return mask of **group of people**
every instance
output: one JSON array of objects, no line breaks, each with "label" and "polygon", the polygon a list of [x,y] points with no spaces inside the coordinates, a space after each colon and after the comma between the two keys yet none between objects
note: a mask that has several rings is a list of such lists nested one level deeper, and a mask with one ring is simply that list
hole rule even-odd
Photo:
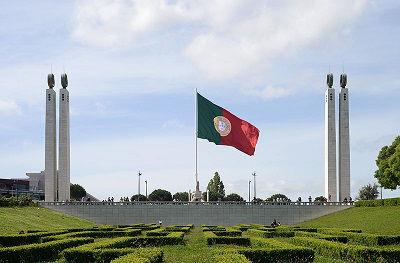
[{"label": "group of people", "polygon": [[121,197],[120,200],[120,202],[129,202],[130,201],[129,197]]}]

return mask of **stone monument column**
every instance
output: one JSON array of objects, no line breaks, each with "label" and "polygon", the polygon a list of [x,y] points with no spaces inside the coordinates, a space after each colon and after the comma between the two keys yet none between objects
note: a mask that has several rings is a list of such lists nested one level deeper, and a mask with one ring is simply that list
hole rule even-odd
[{"label": "stone monument column", "polygon": [[325,196],[328,201],[335,202],[337,201],[336,166],[336,137],[335,114],[335,89],[331,87],[333,86],[333,74],[327,74],[327,83],[328,87],[325,93]]},{"label": "stone monument column", "polygon": [[53,74],[48,74],[48,84],[49,88],[46,91],[46,109],[45,132],[45,201],[51,202],[52,201],[57,201],[57,160],[56,127],[56,93],[53,88],[55,83]]},{"label": "stone monument column", "polygon": [[59,160],[58,183],[58,189],[59,193],[58,200],[61,201],[70,201],[70,130],[69,107],[69,91],[67,90],[68,82],[67,76],[64,72],[61,77],[61,81],[62,87],[60,90],[59,105]]},{"label": "stone monument column", "polygon": [[349,129],[349,102],[348,89],[346,88],[347,80],[347,74],[342,74],[340,78],[340,83],[341,87],[339,95],[339,160],[338,173],[339,195],[339,201],[343,201],[345,197],[349,201],[350,193],[350,152]]}]

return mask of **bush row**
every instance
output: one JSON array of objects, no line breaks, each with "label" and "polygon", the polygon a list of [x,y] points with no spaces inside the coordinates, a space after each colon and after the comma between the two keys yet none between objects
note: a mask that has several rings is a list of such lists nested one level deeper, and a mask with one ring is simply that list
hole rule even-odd
[{"label": "bush row", "polygon": [[362,233],[362,230],[358,229],[350,229],[334,228],[318,228],[317,231],[319,233],[341,233],[345,232],[358,233]]},{"label": "bush row", "polygon": [[59,240],[67,238],[78,237],[82,237],[103,238],[111,238],[128,236],[132,237],[133,236],[137,236],[141,234],[141,230],[139,229],[129,229],[125,231],[93,231],[75,232],[59,235],[42,237],[41,240],[42,242],[46,242],[55,240]]},{"label": "bush row", "polygon": [[40,244],[34,244],[3,248],[0,248],[0,262],[31,262],[52,261],[58,258],[61,251],[67,248],[78,246],[85,244],[94,242],[94,238],[75,238],[71,239],[67,239],[58,241],[49,242]]},{"label": "bush row", "polygon": [[113,260],[109,263],[152,263],[146,258],[144,258],[140,257],[133,253],[132,253]]},{"label": "bush row", "polygon": [[242,254],[253,263],[276,262],[303,262],[301,263],[313,262],[314,258],[314,252],[312,249],[304,248],[298,247],[300,248],[295,248],[287,249],[283,248],[279,249],[267,249],[269,248],[261,249],[241,249],[237,251]]},{"label": "bush row", "polygon": [[165,227],[165,230],[171,232],[185,232],[185,233],[189,231],[190,231],[190,227],[188,226],[169,226]]},{"label": "bush row", "polygon": [[237,253],[226,253],[228,254],[224,254],[215,256],[214,261],[216,263],[251,263],[245,256]]},{"label": "bush row", "polygon": [[358,244],[368,246],[380,246],[389,245],[400,244],[400,235],[385,235],[373,234],[365,233],[343,232],[339,232],[336,230],[326,229],[322,229],[319,231],[325,234],[337,235],[346,236],[348,240],[348,242],[354,244]]},{"label": "bush row", "polygon": [[330,241],[338,242],[343,243],[347,243],[348,239],[346,236],[342,235],[330,235],[319,233],[304,232],[300,231],[296,231],[295,234],[295,236],[306,237],[313,237],[318,239],[322,239]]},{"label": "bush row", "polygon": [[357,201],[353,204],[357,207],[369,207],[388,206],[396,206],[400,205],[400,198],[387,198],[389,199],[375,200],[363,200]]},{"label": "bush row", "polygon": [[250,235],[262,237],[266,238],[283,237],[292,237],[295,235],[294,232],[290,231],[265,231],[257,229],[249,229],[248,232]]},{"label": "bush row", "polygon": [[4,196],[0,196],[0,207],[6,207],[25,206],[37,206],[37,203],[32,202],[31,200],[27,200],[27,197],[22,195],[20,200],[18,200],[14,197],[7,198]]},{"label": "bush row", "polygon": [[93,249],[83,248],[86,246],[81,246],[79,252],[71,252],[75,249],[70,249],[64,250],[63,255],[67,263],[68,262],[74,262],[78,263],[83,262],[87,263],[94,262],[110,262],[115,259],[128,255],[133,254],[139,258],[146,258],[149,262],[154,263],[163,263],[163,253],[161,249],[157,248],[127,248],[115,249],[109,248],[101,249]]},{"label": "bush row", "polygon": [[63,234],[67,233],[66,229],[61,231],[49,232],[40,232],[24,234],[10,235],[0,235],[0,245],[6,247],[24,245],[38,243],[40,243],[42,237],[56,235]]},{"label": "bush row", "polygon": [[146,231],[145,234],[147,236],[166,236],[170,234],[171,232],[166,231],[164,228],[159,228],[154,230],[148,231]]},{"label": "bush row", "polygon": [[338,243],[325,240],[317,239],[309,237],[293,237],[290,241],[296,244],[304,246],[313,248],[316,252],[325,256],[332,257],[338,259],[353,261],[358,262],[397,262],[400,257],[400,248],[390,248],[380,249],[382,248],[369,247],[358,245],[351,245]]},{"label": "bush row", "polygon": [[245,237],[236,237],[222,236],[218,236],[213,233],[208,231],[209,232],[204,232],[204,234],[205,240],[207,245],[224,244],[233,244],[241,246],[250,246],[250,239]]},{"label": "bush row", "polygon": [[232,228],[226,228],[226,230],[224,231],[211,231],[218,236],[229,236],[233,237],[238,236],[242,236],[242,231],[241,231],[237,229],[235,229],[231,227]]}]

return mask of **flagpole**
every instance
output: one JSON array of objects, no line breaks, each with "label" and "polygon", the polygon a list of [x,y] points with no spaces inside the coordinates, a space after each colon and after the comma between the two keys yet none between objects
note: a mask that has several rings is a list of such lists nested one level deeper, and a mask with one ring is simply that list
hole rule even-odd
[{"label": "flagpole", "polygon": [[198,186],[198,147],[197,143],[198,131],[198,108],[197,91],[197,87],[195,90],[196,101],[195,104],[195,141],[195,176],[196,182],[195,187],[196,185],[196,191],[199,191]]}]

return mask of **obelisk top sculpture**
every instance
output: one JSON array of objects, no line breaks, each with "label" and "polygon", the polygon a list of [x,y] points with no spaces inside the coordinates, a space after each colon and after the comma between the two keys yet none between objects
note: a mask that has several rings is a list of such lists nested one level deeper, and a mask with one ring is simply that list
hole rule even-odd
[{"label": "obelisk top sculpture", "polygon": [[345,88],[347,84],[347,76],[344,72],[342,75],[341,73],[340,80],[340,86],[343,88]]},{"label": "obelisk top sculpture", "polygon": [[66,72],[65,74],[64,72],[61,76],[61,84],[64,89],[66,89],[68,85],[68,80]]},{"label": "obelisk top sculpture", "polygon": [[333,84],[333,75],[334,74],[331,73],[327,74],[327,84],[329,88],[332,88]]},{"label": "obelisk top sculpture", "polygon": [[55,85],[55,83],[54,74],[50,73],[47,78],[49,88],[52,89]]}]

